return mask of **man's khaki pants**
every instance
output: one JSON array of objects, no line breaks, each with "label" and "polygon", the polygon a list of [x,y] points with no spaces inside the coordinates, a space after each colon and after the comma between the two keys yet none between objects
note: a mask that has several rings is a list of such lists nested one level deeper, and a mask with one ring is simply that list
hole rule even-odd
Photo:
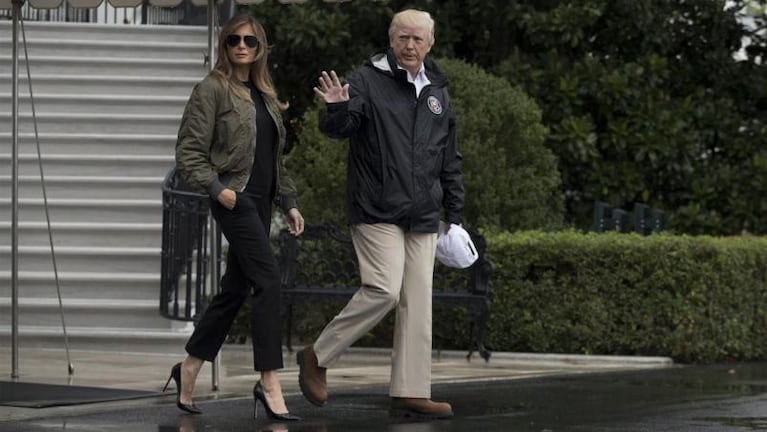
[{"label": "man's khaki pants", "polygon": [[320,366],[327,367],[333,364],[346,349],[375,326],[396,305],[396,315],[391,373],[390,397],[431,398],[432,285],[437,233],[410,233],[393,224],[358,224],[351,227],[352,238],[359,264],[361,286],[345,307],[325,328],[314,344],[314,349]]}]

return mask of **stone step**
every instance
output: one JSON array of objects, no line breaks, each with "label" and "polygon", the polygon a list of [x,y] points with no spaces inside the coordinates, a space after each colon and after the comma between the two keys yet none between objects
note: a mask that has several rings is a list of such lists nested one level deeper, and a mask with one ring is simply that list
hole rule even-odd
[{"label": "stone step", "polygon": [[[106,222],[102,223],[82,222],[59,222],[53,221],[51,225],[51,236],[49,236],[47,222],[40,222],[20,221],[18,225],[18,239],[19,245],[34,246],[50,246],[50,237],[52,237],[54,246],[74,247],[79,246],[103,247],[118,245],[129,248],[162,248],[162,223],[116,223]],[[0,224],[0,245],[11,245],[11,222],[3,220]]]},{"label": "stone step", "polygon": [[[87,132],[92,133],[106,133],[111,132],[122,134],[137,132],[152,134],[170,134],[178,132],[181,116],[177,114],[143,114],[65,113],[37,113],[34,118],[30,112],[19,112],[19,133],[34,133],[36,121],[37,131],[67,133]],[[11,125],[12,118],[10,112],[0,112],[0,121]]]},{"label": "stone step", "polygon": [[[168,156],[173,155],[177,136],[176,133],[170,134],[146,134],[84,133],[80,132],[75,133],[39,132],[40,152],[45,155],[54,154],[68,155],[75,154],[89,155],[105,153],[129,156]],[[19,142],[19,153],[37,154],[37,146],[34,133],[21,133],[18,138]],[[0,134],[0,155],[11,155],[11,133],[3,130]]]},{"label": "stone step", "polygon": [[[175,96],[189,97],[194,85],[201,79],[193,77],[180,77],[163,75],[150,77],[142,76],[96,74],[100,71],[89,74],[74,74],[70,75],[58,74],[39,74],[32,77],[32,94],[71,94],[75,93],[86,94],[132,95]],[[11,93],[12,85],[12,74],[3,72],[0,76],[0,90],[6,93]],[[23,93],[29,94],[28,78],[24,73],[18,77],[19,95]]]},{"label": "stone step", "polygon": [[[95,328],[100,329],[105,322],[114,328],[146,328],[168,330],[170,321],[159,313],[159,301],[139,300],[120,300],[70,299],[62,297],[62,303],[64,315],[64,321],[67,327]],[[18,302],[19,326],[45,326],[56,327],[61,325],[61,314],[57,297],[45,298],[29,298],[21,297]],[[10,326],[12,322],[11,316],[12,304],[9,297],[0,298],[0,328]]]},{"label": "stone step", "polygon": [[[45,176],[62,176],[76,174],[84,176],[108,176],[113,175],[144,177],[156,177],[163,176],[175,165],[174,155],[133,156],[123,155],[119,154],[42,154],[43,172]],[[39,160],[37,154],[24,153],[18,155],[18,176],[40,176]],[[0,163],[10,166],[11,160],[11,154],[0,154]]]},{"label": "stone step", "polygon": [[[144,300],[159,299],[160,285],[160,273],[103,273],[94,268],[93,271],[76,273],[72,272],[58,272],[59,284],[63,298],[74,299],[83,299]],[[57,295],[55,272],[51,271],[32,272],[22,271],[18,272],[18,289],[25,297],[36,298],[48,298]],[[0,271],[0,297],[11,297],[11,271]]]},{"label": "stone step", "polygon": [[[45,191],[48,198],[110,198],[139,199],[155,196],[161,196],[161,189],[163,177],[109,176],[79,176],[45,175]],[[40,175],[23,175],[18,177],[19,197],[30,198],[43,198],[43,192]],[[12,180],[10,175],[0,175],[0,190],[9,190],[12,186]]]},{"label": "stone step", "polygon": [[[30,58],[43,56],[98,57],[134,58],[139,57],[164,59],[171,58],[200,58],[207,49],[206,45],[193,41],[134,40],[130,38],[115,39],[79,38],[70,35],[48,36],[27,35],[26,40],[26,50]],[[11,38],[1,38],[0,43],[0,52],[12,53],[12,43]],[[24,44],[19,51],[20,57],[25,57]]]},{"label": "stone step", "polygon": [[[162,238],[162,179],[174,163],[174,150],[181,114],[194,85],[208,72],[203,62],[207,47],[207,28],[185,26],[138,26],[25,22],[28,61],[22,48],[19,60],[19,175],[18,275],[21,315],[20,346],[60,347],[63,342],[56,291],[57,282],[50,261],[49,234],[44,212],[35,131],[39,136],[58,271],[58,281],[67,318],[70,343],[73,349],[124,350],[180,352],[192,328],[190,323],[167,320],[159,315],[160,253]],[[0,169],[0,343],[10,344],[11,177],[11,171]],[[0,105],[11,106],[11,23],[0,21]],[[0,165],[10,166],[12,148],[10,127],[0,127]],[[37,121],[37,132],[33,124],[27,63],[29,67]],[[0,124],[11,125],[11,108],[0,111]]]},{"label": "stone step", "polygon": [[[24,29],[27,39],[33,38],[54,39],[61,38],[65,35],[68,39],[82,40],[103,41],[111,40],[116,41],[128,40],[143,43],[157,43],[163,41],[175,43],[196,43],[207,48],[207,26],[135,25],[85,23],[25,21]],[[0,39],[12,40],[12,26],[10,21],[0,21]],[[20,42],[24,40],[20,27],[18,36]]]},{"label": "stone step", "polygon": [[[54,250],[57,268],[59,272],[87,272],[97,268],[99,272],[120,272],[124,273],[137,272],[160,272],[160,248],[134,248],[120,247],[116,244],[111,246],[98,247],[88,246],[55,246]],[[23,245],[18,247],[18,271],[52,271],[54,266],[50,246],[31,246]],[[7,245],[0,245],[0,268],[11,268],[11,247]]]},{"label": "stone step", "polygon": [[[123,95],[101,94],[97,95],[87,94],[35,94],[34,101],[34,110],[36,114],[55,114],[59,113],[76,114],[90,114],[94,113],[120,115],[126,114],[161,115],[172,115],[180,119],[188,97],[184,96]],[[19,96],[19,114],[32,114],[32,104],[28,92]],[[12,102],[12,97],[10,93],[0,93],[0,105],[11,106]]]},{"label": "stone step", "polygon": [[[49,199],[48,204],[50,219],[57,222],[88,222],[102,223],[111,222],[134,223],[162,223],[162,197],[155,199],[121,200],[105,199]],[[46,221],[44,202],[43,199],[35,198],[19,198],[19,221]],[[0,220],[11,220],[11,198],[7,196],[0,196]]]},{"label": "stone step", "polygon": [[[99,328],[67,326],[67,337],[70,349],[75,350],[89,350],[123,352],[128,346],[133,353],[147,352],[156,353],[176,353],[183,352],[183,348],[194,327],[191,323],[169,321],[168,328],[164,330],[141,328],[132,328],[128,329],[105,327]],[[60,348],[64,346],[64,336],[61,326],[19,326],[18,332],[19,348],[48,348],[53,347]],[[11,345],[11,326],[0,326],[0,343],[6,346]]]},{"label": "stone step", "polygon": [[[100,75],[133,76],[142,76],[148,79],[159,76],[188,77],[200,79],[207,74],[208,69],[204,62],[205,58],[202,52],[195,57],[174,59],[138,57],[134,58],[96,57],[92,56],[84,57],[75,57],[54,55],[50,56],[39,56],[31,57],[29,61],[29,74],[34,78],[40,75],[92,75],[96,70]],[[12,73],[12,58],[9,51],[7,55],[0,55],[0,75]],[[19,77],[27,75],[27,63],[23,53],[19,61]],[[20,94],[28,92],[28,88],[20,88]]]}]

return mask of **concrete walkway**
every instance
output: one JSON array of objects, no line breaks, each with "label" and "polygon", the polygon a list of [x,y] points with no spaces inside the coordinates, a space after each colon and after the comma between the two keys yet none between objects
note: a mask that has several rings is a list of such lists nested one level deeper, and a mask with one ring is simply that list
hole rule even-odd
[{"label": "concrete walkway", "polygon": [[[184,354],[181,346],[178,354],[168,354],[123,352],[71,351],[74,375],[68,376],[66,357],[64,350],[21,349],[19,353],[19,381],[40,383],[77,385],[152,391],[160,391],[167,380],[171,366],[182,359]],[[665,357],[591,356],[578,355],[507,353],[495,352],[487,363],[476,355],[468,362],[465,352],[449,351],[435,352],[433,359],[433,383],[479,382],[608,371],[621,371],[672,367],[674,362]],[[249,345],[225,345],[221,357],[218,389],[213,391],[211,368],[209,364],[203,368],[195,392],[197,401],[250,397],[256,376],[252,369],[252,355]],[[334,368],[328,370],[329,393],[385,386],[389,379],[390,350],[351,348]],[[117,407],[131,407],[174,403],[174,394],[170,390],[167,397],[149,398],[124,401],[37,409],[0,406],[0,422],[73,415],[111,410]],[[284,352],[285,368],[281,373],[281,380],[286,397],[299,393],[294,353]],[[11,381],[11,349],[3,346],[0,350],[0,364],[4,365],[3,376],[0,380]]]}]

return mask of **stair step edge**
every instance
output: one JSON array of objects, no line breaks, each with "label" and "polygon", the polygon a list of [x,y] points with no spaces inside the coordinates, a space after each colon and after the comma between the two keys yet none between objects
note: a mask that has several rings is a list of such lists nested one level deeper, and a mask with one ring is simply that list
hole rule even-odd
[{"label": "stair step edge", "polygon": [[[135,328],[126,329],[114,328],[107,328],[73,327],[67,326],[67,333],[69,337],[86,338],[90,337],[97,338],[102,338],[107,337],[119,339],[168,340],[186,339],[191,331],[185,328],[174,330],[162,330]],[[21,336],[56,336],[64,334],[61,327],[49,326],[19,326],[18,331]],[[11,334],[11,326],[0,326],[0,336],[6,336]]]},{"label": "stair step edge", "polygon": [[[161,251],[161,248],[141,247],[105,247],[83,246],[55,246],[55,254],[72,255],[124,256],[159,255]],[[19,252],[33,254],[50,254],[50,246],[28,246],[22,245],[18,247]],[[0,252],[10,253],[11,247],[7,245],[0,245]]]},{"label": "stair step edge", "polygon": [[[58,272],[59,279],[71,281],[96,281],[109,282],[113,281],[130,282],[151,282],[160,280],[160,273],[127,273],[111,272],[107,273],[89,272]],[[54,271],[19,271],[16,276],[21,280],[35,280],[46,281],[54,279]],[[10,280],[11,276],[11,271],[0,271],[0,280]]]},{"label": "stair step edge", "polygon": [[[62,301],[63,306],[69,308],[97,308],[103,310],[112,310],[116,311],[125,310],[154,310],[158,309],[158,300],[122,300],[116,301],[113,299],[68,299],[64,298]],[[19,297],[18,302],[19,306],[27,308],[40,308],[59,307],[58,298],[29,298]],[[0,307],[8,307],[12,304],[12,299],[8,297],[0,297]]]}]

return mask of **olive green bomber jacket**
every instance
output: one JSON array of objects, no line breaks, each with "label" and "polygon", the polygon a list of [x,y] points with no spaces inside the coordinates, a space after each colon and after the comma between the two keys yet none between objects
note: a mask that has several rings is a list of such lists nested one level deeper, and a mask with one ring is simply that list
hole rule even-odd
[{"label": "olive green bomber jacket", "polygon": [[[182,178],[192,187],[200,193],[206,192],[215,200],[224,188],[242,192],[247,183],[252,170],[256,141],[255,121],[256,117],[254,104],[237,96],[228,90],[228,86],[218,78],[210,74],[195,86],[186,105],[179,129],[176,145],[176,167]],[[278,133],[278,147],[276,153],[276,201],[285,213],[296,206],[296,189],[282,161],[286,137],[286,131],[279,109],[273,99],[264,97],[267,108],[276,125]]]}]

